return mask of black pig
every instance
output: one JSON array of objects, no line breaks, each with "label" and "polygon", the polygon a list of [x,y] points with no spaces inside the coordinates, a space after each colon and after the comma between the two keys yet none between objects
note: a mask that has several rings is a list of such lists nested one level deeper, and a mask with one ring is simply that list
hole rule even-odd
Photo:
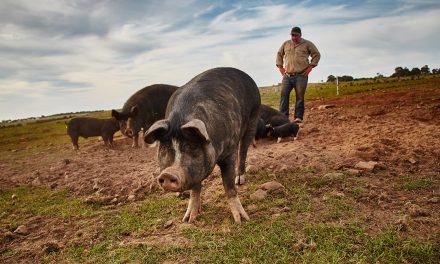
[{"label": "black pig", "polygon": [[267,105],[262,104],[260,108],[260,120],[259,120],[256,134],[255,139],[258,140],[262,138],[265,138],[269,136],[269,130],[267,125],[274,127],[289,123],[290,123],[288,117],[279,111]]},{"label": "black pig", "polygon": [[67,125],[67,134],[70,136],[74,149],[79,149],[78,140],[79,136],[86,138],[94,136],[101,136],[106,146],[112,147],[113,139],[113,135],[120,129],[118,121],[114,118],[104,119],[100,119],[88,117],[77,117],[71,119]]},{"label": "black pig", "polygon": [[126,136],[132,138],[132,147],[138,147],[138,134],[142,128],[144,132],[156,121],[165,118],[165,112],[168,101],[171,96],[178,87],[164,84],[157,84],[148,86],[138,91],[129,98],[124,105],[121,112],[112,109],[112,116],[119,120],[121,133]]},{"label": "black pig", "polygon": [[236,174],[235,169],[238,155],[238,179],[245,175],[245,164],[248,148],[255,135],[259,112],[260,102],[260,96],[257,86],[250,76],[240,70],[232,68],[215,68],[204,72],[195,77],[173,94],[168,104],[165,119],[155,122],[145,134],[144,139],[149,144],[159,139],[158,157],[160,168],[158,183],[165,190],[178,192],[191,189],[190,200],[183,221],[192,222],[200,212],[201,204],[200,197],[202,182],[213,170],[216,164],[220,167],[223,184],[235,223],[240,223],[242,218],[249,219],[240,202],[234,181]]},{"label": "black pig", "polygon": [[299,125],[296,123],[291,122],[283,125],[274,127],[271,124],[267,125],[267,127],[269,131],[269,136],[278,138],[277,143],[281,142],[281,139],[285,137],[293,136],[295,141],[297,137],[299,132]]}]

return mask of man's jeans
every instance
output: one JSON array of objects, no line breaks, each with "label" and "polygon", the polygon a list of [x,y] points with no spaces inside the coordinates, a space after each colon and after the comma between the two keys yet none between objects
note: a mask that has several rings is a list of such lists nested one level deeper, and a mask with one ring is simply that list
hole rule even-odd
[{"label": "man's jeans", "polygon": [[288,117],[289,115],[289,104],[290,94],[293,88],[295,91],[295,98],[296,96],[294,118],[299,118],[303,119],[304,113],[304,98],[305,92],[307,87],[308,77],[301,74],[296,74],[288,76],[287,74],[283,76],[281,87],[281,92],[280,105],[279,107],[280,111]]}]

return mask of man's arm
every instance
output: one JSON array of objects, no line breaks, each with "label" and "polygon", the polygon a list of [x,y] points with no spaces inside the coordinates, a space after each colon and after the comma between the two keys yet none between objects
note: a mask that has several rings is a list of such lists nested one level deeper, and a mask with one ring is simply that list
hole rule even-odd
[{"label": "man's arm", "polygon": [[316,47],[312,42],[309,42],[309,49],[310,55],[312,59],[311,62],[304,72],[303,74],[307,77],[312,70],[312,69],[317,66],[320,59],[320,53]]},{"label": "man's arm", "polygon": [[285,70],[283,66],[284,50],[284,42],[283,44],[279,49],[277,53],[276,64],[282,76],[284,76],[285,72]]},{"label": "man's arm", "polygon": [[310,65],[313,65],[311,66],[315,67],[317,66],[321,56],[320,53],[314,44],[310,42],[310,48],[309,46],[310,54],[310,55],[312,59]]}]

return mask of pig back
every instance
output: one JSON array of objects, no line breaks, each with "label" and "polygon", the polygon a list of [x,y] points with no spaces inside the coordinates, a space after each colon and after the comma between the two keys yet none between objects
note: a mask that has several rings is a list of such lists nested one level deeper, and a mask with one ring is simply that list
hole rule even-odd
[{"label": "pig back", "polygon": [[172,127],[179,127],[192,119],[196,118],[201,120],[205,123],[207,131],[213,141],[213,145],[217,145],[215,141],[223,141],[228,140],[237,144],[245,131],[249,128],[250,122],[256,123],[261,102],[259,91],[257,86],[251,77],[242,71],[234,68],[215,68],[204,72],[196,76],[178,90],[170,99],[167,107],[166,116],[170,121]]},{"label": "pig back", "polygon": [[67,126],[67,131],[70,136],[74,136],[74,135],[86,137],[99,136],[102,134],[102,128],[107,124],[108,120],[109,119],[100,119],[88,117],[78,117],[76,118],[72,118],[69,122]]},{"label": "pig back", "polygon": [[260,117],[264,122],[266,124],[270,124],[273,126],[279,126],[290,122],[289,120],[284,114],[277,110],[269,106],[262,104],[260,110]]},{"label": "pig back", "polygon": [[143,124],[148,123],[149,126],[156,121],[160,119],[164,118],[166,108],[168,101],[172,94],[176,91],[178,87],[170,85],[162,84],[157,84],[148,86],[138,91],[129,98],[124,105],[122,109],[122,114],[128,114],[133,106],[138,106],[138,113],[135,119],[141,120]]}]

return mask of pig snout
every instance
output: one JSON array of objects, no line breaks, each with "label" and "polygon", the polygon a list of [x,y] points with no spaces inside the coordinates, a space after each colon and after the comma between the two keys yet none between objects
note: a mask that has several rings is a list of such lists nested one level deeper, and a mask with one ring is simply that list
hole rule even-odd
[{"label": "pig snout", "polygon": [[126,129],[125,131],[125,135],[130,138],[134,137],[133,136],[133,131],[130,129]]},{"label": "pig snout", "polygon": [[161,173],[157,179],[157,180],[159,184],[164,190],[176,192],[181,190],[183,186],[183,183],[181,179],[178,175],[177,173],[165,170],[165,171]]}]

